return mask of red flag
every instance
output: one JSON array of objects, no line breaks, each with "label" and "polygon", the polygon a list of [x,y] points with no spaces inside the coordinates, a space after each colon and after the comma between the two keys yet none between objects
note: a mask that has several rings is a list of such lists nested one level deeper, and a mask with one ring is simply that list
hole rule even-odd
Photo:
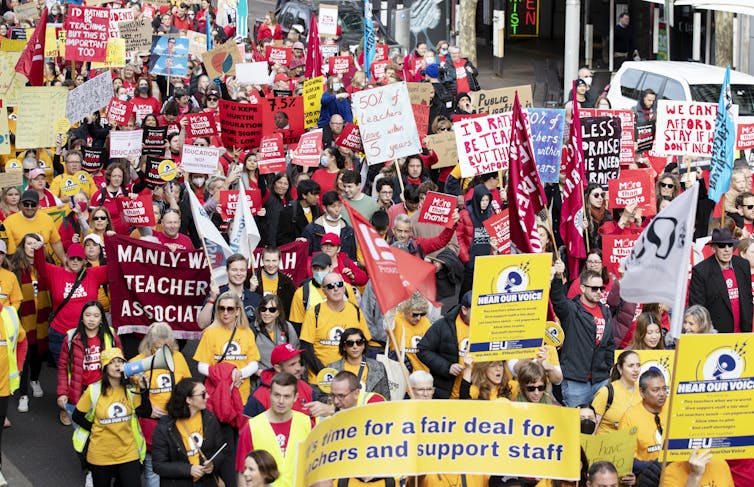
[{"label": "red flag", "polygon": [[385,313],[410,297],[417,290],[427,298],[431,300],[435,300],[435,290],[434,265],[426,262],[412,255],[390,246],[377,232],[371,224],[367,222],[365,218],[344,201],[344,205],[352,222],[358,244],[362,251],[368,274],[374,279],[379,275],[379,284],[373,287],[380,310]]},{"label": "red flag", "polygon": [[510,149],[509,158],[509,178],[507,191],[509,204],[510,226],[510,236],[511,242],[520,253],[538,253],[543,252],[536,225],[536,214],[548,207],[546,197],[534,161],[530,142],[526,132],[522,110],[516,93],[513,107]]},{"label": "red flag", "polygon": [[[582,145],[582,136],[578,103],[573,101],[573,114],[568,141],[566,146],[565,165],[565,181],[563,187],[561,215],[561,219],[559,231],[567,250],[569,271],[571,278],[577,277],[579,271],[580,261],[586,259],[586,252],[583,231],[583,225],[585,220],[583,200],[586,180],[585,171],[585,163]],[[576,93],[576,83],[573,82],[573,93]]]},{"label": "red flag", "polygon": [[40,17],[40,19],[32,35],[19,58],[15,68],[16,72],[26,77],[32,86],[43,86],[44,82],[44,60],[45,38],[48,14],[48,10],[46,6]]},{"label": "red flag", "polygon": [[322,58],[320,52],[320,42],[318,32],[317,17],[312,13],[309,35],[307,45],[307,52],[305,70],[305,77],[308,79],[322,75]]}]

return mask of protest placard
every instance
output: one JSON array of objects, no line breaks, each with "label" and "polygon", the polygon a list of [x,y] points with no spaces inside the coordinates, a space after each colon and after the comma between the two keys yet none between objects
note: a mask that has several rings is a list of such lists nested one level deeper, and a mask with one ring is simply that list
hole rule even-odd
[{"label": "protest placard", "polygon": [[430,191],[427,194],[419,214],[418,222],[423,223],[427,223],[445,226],[449,228],[453,226],[452,214],[456,207],[456,197],[452,195]]},{"label": "protest placard", "polygon": [[495,238],[497,242],[497,249],[499,254],[510,254],[510,227],[509,210],[506,208],[484,221],[483,224],[490,238]]},{"label": "protest placard", "polygon": [[304,125],[304,108],[303,97],[287,96],[277,96],[273,97],[266,97],[261,100],[262,112],[263,134],[268,135],[274,133],[282,133],[285,144],[293,144],[297,143],[299,137],[305,132]]},{"label": "protest placard", "polygon": [[[15,67],[21,54],[17,52],[6,52],[0,51],[0,96],[4,96],[11,86],[15,75]],[[3,100],[3,106],[7,106],[7,100]]]},{"label": "protest placard", "polygon": [[184,144],[181,159],[181,166],[187,173],[214,174],[217,169],[220,153],[218,148],[199,146]]},{"label": "protest placard", "polygon": [[144,155],[157,156],[161,156],[165,154],[165,147],[167,131],[167,127],[152,127],[144,126],[142,153]]},{"label": "protest placard", "polygon": [[[295,241],[278,247],[281,253],[279,271],[289,276],[294,282],[294,284],[297,288],[307,277],[306,264],[308,257],[308,242]],[[264,248],[260,246],[253,251],[254,268],[260,268],[262,265],[262,255]]]},{"label": "protest placard", "polygon": [[105,62],[107,57],[107,46],[109,35],[109,10],[105,8],[89,7],[68,4],[64,27],[66,32],[65,49],[65,56],[66,60],[85,61],[94,61]]},{"label": "protest placard", "polygon": [[[222,219],[227,222],[233,219],[235,215],[239,192],[238,190],[220,190],[218,205],[218,211]],[[251,211],[251,215],[256,215],[262,206],[262,200],[261,191],[257,188],[250,188],[245,191],[246,199]]]},{"label": "protest placard", "polygon": [[664,100],[659,100],[657,104],[657,113],[655,137],[653,149],[658,155],[692,155],[707,156],[711,155],[714,138],[714,130],[717,107],[717,103],[684,102]]},{"label": "protest placard", "polygon": [[361,137],[368,163],[371,165],[392,160],[421,152],[421,145],[416,127],[409,96],[405,83],[395,83],[359,92],[352,94],[354,116],[359,120]]},{"label": "protest placard", "polygon": [[588,182],[595,182],[606,188],[609,180],[618,178],[620,171],[621,120],[617,117],[585,117],[581,119],[582,137],[582,144],[585,162],[586,175]]},{"label": "protest placard", "polygon": [[[665,378],[667,384],[671,384],[672,375],[675,358],[675,350],[664,350],[648,349],[646,350],[636,349],[631,350],[639,356],[640,366],[640,374],[650,369],[654,369],[662,373]],[[624,350],[615,349],[614,360],[617,362],[618,357]]]},{"label": "protest placard", "polygon": [[736,150],[743,150],[754,149],[754,117],[738,117],[736,121]]},{"label": "protest placard", "polygon": [[565,110],[558,109],[530,108],[525,111],[527,117],[534,160],[542,183],[557,183],[559,179],[565,122]]},{"label": "protest placard", "polygon": [[190,55],[200,58],[207,50],[206,34],[190,30],[186,32],[189,43],[188,51]]},{"label": "protest placard", "polygon": [[321,99],[324,92],[324,77],[318,76],[304,81],[303,91],[304,111],[304,125],[306,129],[312,128],[317,126],[321,107]]},{"label": "protest placard", "polygon": [[107,107],[106,113],[107,119],[117,125],[126,126],[133,115],[134,108],[132,103],[113,97]]},{"label": "protest placard", "polygon": [[226,149],[231,151],[235,148],[249,149],[258,146],[262,135],[262,127],[261,104],[242,103],[220,100],[220,114],[221,136],[223,144]]},{"label": "protest placard", "polygon": [[121,38],[122,36],[120,32],[119,25],[120,22],[134,21],[134,13],[132,8],[124,8],[120,9],[116,8],[109,9],[109,38]]},{"label": "protest placard", "polygon": [[434,89],[430,83],[418,82],[408,82],[406,83],[411,103],[414,104],[429,104]]},{"label": "protest placard", "polygon": [[63,197],[70,197],[75,195],[82,191],[82,186],[80,182],[72,175],[64,174],[62,176],[62,180],[60,184],[60,195]]},{"label": "protest placard", "polygon": [[469,344],[469,351],[476,361],[489,361],[531,357],[543,342],[550,287],[549,270],[552,264],[552,255],[547,254],[520,254],[477,257],[474,276]]},{"label": "protest placard", "polygon": [[168,181],[162,177],[165,173],[165,169],[170,165],[164,162],[170,160],[163,157],[146,156],[146,166],[145,170],[146,178],[144,178],[145,184],[149,189],[153,189],[157,187],[162,186]]},{"label": "protest placard", "polygon": [[10,132],[8,122],[8,116],[6,107],[0,107],[0,155],[10,154],[11,150],[10,137]]},{"label": "protest placard", "polygon": [[530,108],[534,107],[531,85],[523,85],[509,88],[503,88],[491,90],[483,90],[469,93],[473,107],[480,113],[489,114],[500,114],[512,111],[516,92],[518,92],[519,100],[522,108]]},{"label": "protest placard", "polygon": [[608,235],[602,235],[602,252],[604,265],[607,269],[609,276],[614,279],[619,279],[621,275],[619,268],[621,267],[623,259],[628,256],[634,246],[635,241],[639,238],[639,233],[634,234]]},{"label": "protest placard", "polygon": [[66,109],[66,116],[72,124],[78,123],[88,115],[108,105],[113,95],[113,91],[112,78],[108,72],[101,74],[70,91],[68,95]]},{"label": "protest placard", "polygon": [[453,124],[461,170],[461,176],[465,178],[481,174],[507,169],[509,153],[511,128],[511,112],[466,119]]},{"label": "protest placard", "polygon": [[109,287],[112,310],[112,325],[120,333],[146,333],[149,326],[155,321],[169,322],[177,339],[199,339],[201,333],[196,323],[209,289],[210,274],[204,250],[174,252],[160,244],[114,235],[105,240],[107,254],[112,257],[108,267]]},{"label": "protest placard", "polygon": [[324,36],[337,37],[338,17],[338,6],[334,5],[320,4],[319,8],[318,23],[318,32],[320,36]]},{"label": "protest placard", "polygon": [[210,112],[199,112],[197,113],[191,113],[186,115],[187,121],[186,130],[187,138],[192,139],[199,137],[212,137],[217,135],[217,122],[214,113]]},{"label": "protest placard", "polygon": [[133,199],[121,196],[117,198],[118,204],[121,210],[121,217],[125,223],[131,226],[146,226],[150,227],[155,225],[155,219],[152,194],[141,194]]},{"label": "protest placard", "polygon": [[458,162],[458,156],[455,136],[452,131],[442,131],[435,134],[431,134],[427,136],[427,148],[434,151],[438,157],[438,161],[430,167],[436,169],[455,166]]},{"label": "protest placard", "polygon": [[276,133],[269,136],[262,137],[259,148],[260,160],[258,164],[259,174],[267,174],[285,171],[286,163],[283,139],[283,134]]},{"label": "protest placard", "polygon": [[101,170],[108,155],[105,151],[105,148],[98,148],[87,146],[83,146],[82,149],[83,158],[82,163],[82,169],[90,173],[95,173]]},{"label": "protest placard", "polygon": [[36,2],[31,1],[27,3],[20,3],[16,5],[13,9],[16,15],[19,20],[35,20],[40,18],[39,10],[38,10]]},{"label": "protest placard", "polygon": [[126,61],[125,40],[121,38],[109,38],[107,45],[107,54],[105,62],[92,62],[91,65],[93,69],[108,69],[116,67],[125,67]]},{"label": "protest placard", "polygon": [[56,57],[60,56],[57,44],[57,32],[58,28],[54,25],[47,25],[45,32],[45,38],[44,57]]},{"label": "protest placard", "polygon": [[643,217],[652,216],[656,214],[656,197],[654,189],[654,180],[651,169],[626,170],[621,170],[620,179],[611,179],[608,183],[608,191],[610,200],[609,204],[609,208],[623,208],[633,204],[637,205],[637,209],[641,210]]},{"label": "protest placard", "polygon": [[244,63],[238,48],[234,42],[229,42],[221,44],[213,49],[202,54],[201,58],[210,79],[219,78],[225,75],[235,76],[235,65]]},{"label": "protest placard", "polygon": [[354,124],[349,122],[345,124],[342,133],[336,138],[335,143],[338,146],[350,149],[356,152],[363,152],[363,148],[359,128]]},{"label": "protest placard", "polygon": [[318,167],[320,163],[320,158],[323,148],[322,137],[323,133],[323,129],[315,129],[301,135],[297,146],[293,153],[292,163],[304,167]]},{"label": "protest placard", "polygon": [[635,126],[636,150],[640,152],[650,151],[653,147],[655,136],[655,122],[654,121],[641,124]]},{"label": "protest placard", "polygon": [[17,187],[23,185],[23,172],[4,172],[0,173],[0,188]]},{"label": "protest placard", "polygon": [[636,432],[625,429],[611,432],[607,434],[595,435],[580,434],[580,443],[588,459],[590,465],[598,461],[609,461],[614,465],[618,473],[618,479],[632,473],[633,459],[636,447]]},{"label": "protest placard", "polygon": [[292,59],[292,48],[288,47],[270,45],[266,45],[266,56],[268,63],[272,65],[277,64],[284,66],[288,66]]},{"label": "protest placard", "polygon": [[489,401],[474,401],[474,407],[460,407],[450,400],[385,402],[341,410],[336,421],[320,421],[300,446],[297,476],[297,485],[310,485],[320,480],[350,477],[356,471],[367,477],[395,477],[433,473],[503,475],[518,477],[536,477],[578,480],[580,467],[579,418],[577,409],[541,404]]},{"label": "protest placard", "polygon": [[724,459],[754,458],[754,422],[744,419],[754,416],[754,362],[750,359],[753,353],[754,337],[751,333],[721,334],[683,334],[679,340],[671,387],[669,418],[667,425],[667,461],[686,461],[694,448],[710,449],[713,458]]},{"label": "protest placard", "polygon": [[142,150],[144,130],[118,130],[110,132],[110,158],[137,158],[141,156]]},{"label": "protest placard", "polygon": [[244,63],[236,65],[236,76],[239,83],[244,84],[249,84],[265,86],[269,80],[269,66],[267,62],[262,61],[260,62],[256,62]]},{"label": "protest placard", "polygon": [[411,105],[418,134],[420,140],[422,140],[427,136],[429,128],[429,119],[430,109],[429,105],[417,104],[413,104]]},{"label": "protest placard", "polygon": [[621,143],[620,164],[624,166],[631,164],[635,162],[634,149],[634,113],[630,110],[598,109],[580,109],[579,113],[581,117],[610,116],[618,116],[621,120]]},{"label": "protest placard", "polygon": [[23,149],[36,149],[42,147],[56,147],[56,137],[54,121],[66,117],[66,103],[69,93],[66,87],[21,87],[19,91],[20,97],[17,111],[15,148],[18,150]]},{"label": "protest placard", "polygon": [[127,52],[136,51],[145,51],[150,49],[152,44],[152,31],[151,26],[147,20],[143,18],[141,19],[125,21],[117,23],[120,36],[125,42],[125,48]]},{"label": "protest placard", "polygon": [[328,72],[330,75],[341,76],[341,77],[350,71],[353,64],[353,58],[350,56],[333,56],[328,59],[329,67]]}]

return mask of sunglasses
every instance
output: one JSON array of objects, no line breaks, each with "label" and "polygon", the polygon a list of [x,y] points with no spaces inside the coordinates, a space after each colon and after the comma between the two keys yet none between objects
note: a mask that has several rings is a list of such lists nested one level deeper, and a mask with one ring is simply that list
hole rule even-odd
[{"label": "sunglasses", "polygon": [[28,208],[35,208],[39,205],[37,203],[29,202],[30,201],[26,201],[22,203],[22,206]]},{"label": "sunglasses", "polygon": [[661,188],[672,189],[676,186],[672,183],[668,184],[669,183],[660,183]]},{"label": "sunglasses", "polygon": [[443,132],[447,131],[449,131],[452,129],[448,128],[441,128],[437,130]]},{"label": "sunglasses", "polygon": [[750,210],[754,210],[754,205],[742,205],[742,207],[747,209]]},{"label": "sunglasses", "polygon": [[602,292],[605,290],[605,286],[587,286],[585,285],[586,288],[591,290],[594,292]]},{"label": "sunglasses", "polygon": [[95,216],[91,219],[98,221],[104,221],[108,220],[107,216]]},{"label": "sunglasses", "polygon": [[278,308],[276,307],[261,307],[259,308],[260,312],[266,312],[273,313],[277,312]]},{"label": "sunglasses", "polygon": [[206,399],[208,393],[206,390],[202,392],[197,394],[193,394],[190,396],[194,397],[198,397],[199,396],[203,398],[201,399]]},{"label": "sunglasses", "polygon": [[415,318],[423,317],[427,315],[427,312],[412,312],[412,316]]},{"label": "sunglasses", "polygon": [[339,281],[337,282],[329,283],[323,286],[324,288],[329,290],[333,290],[337,288],[343,288],[344,284],[344,282],[343,281]]},{"label": "sunglasses", "polygon": [[545,385],[542,385],[538,386],[526,386],[526,390],[529,392],[533,392],[536,391],[543,392],[546,390],[546,386]]},{"label": "sunglasses", "polygon": [[232,306],[218,306],[218,312],[223,313],[232,313],[236,311],[238,307]]},{"label": "sunglasses", "polygon": [[605,193],[593,193],[592,196],[596,198],[603,199],[604,199],[605,195]]},{"label": "sunglasses", "polygon": [[208,97],[207,100],[210,101],[217,101],[220,99],[217,97]]},{"label": "sunglasses", "polygon": [[735,245],[732,243],[717,243],[719,244],[714,244],[716,245],[720,248],[731,248]]},{"label": "sunglasses", "polygon": [[83,261],[84,259],[80,257],[69,257],[69,260],[74,261]]},{"label": "sunglasses", "polygon": [[366,340],[362,339],[358,339],[356,340],[346,340],[345,343],[347,347],[359,346],[363,346],[366,344]]}]

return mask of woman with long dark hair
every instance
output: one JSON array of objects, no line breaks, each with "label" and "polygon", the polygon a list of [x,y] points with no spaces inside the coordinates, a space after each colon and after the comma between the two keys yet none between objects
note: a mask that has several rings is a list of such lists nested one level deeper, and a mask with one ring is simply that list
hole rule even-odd
[{"label": "woman with long dark hair", "polygon": [[270,190],[268,198],[264,205],[265,213],[264,219],[265,223],[264,240],[268,245],[276,246],[280,214],[283,209],[291,200],[291,180],[285,172],[279,172],[274,175],[270,183]]},{"label": "woman with long dark hair", "polygon": [[260,370],[265,370],[272,367],[271,360],[271,355],[274,348],[278,345],[288,343],[299,349],[299,341],[295,330],[291,324],[286,320],[285,311],[279,297],[274,294],[266,294],[261,298],[261,302],[257,309],[256,320],[253,326],[253,330],[256,337],[256,344],[260,354]]}]

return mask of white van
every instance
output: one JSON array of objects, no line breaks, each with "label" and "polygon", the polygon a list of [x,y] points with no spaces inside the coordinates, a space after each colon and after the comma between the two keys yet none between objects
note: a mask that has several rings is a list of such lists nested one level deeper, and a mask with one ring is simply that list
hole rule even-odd
[{"label": "white van", "polygon": [[[626,61],[612,79],[607,96],[613,109],[631,109],[635,107],[642,91],[646,89],[653,89],[657,94],[657,99],[676,100],[681,101],[718,102],[721,88],[725,73],[725,68],[698,63],[670,61],[646,61],[630,62]],[[731,88],[733,103],[739,105],[739,116],[754,116],[754,76],[731,70]]]}]

